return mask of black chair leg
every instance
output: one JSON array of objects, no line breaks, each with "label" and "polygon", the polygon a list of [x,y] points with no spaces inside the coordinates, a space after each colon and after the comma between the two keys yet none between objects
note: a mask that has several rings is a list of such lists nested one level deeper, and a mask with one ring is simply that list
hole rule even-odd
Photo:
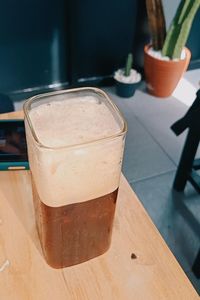
[{"label": "black chair leg", "polygon": [[181,157],[176,174],[173,186],[174,189],[178,191],[183,191],[185,187],[186,183],[189,178],[190,174],[192,170],[194,160],[197,150],[200,138],[196,131],[196,130],[189,129],[189,131],[186,140]]},{"label": "black chair leg", "polygon": [[200,249],[199,251],[192,267],[192,270],[194,274],[197,278],[200,278]]}]

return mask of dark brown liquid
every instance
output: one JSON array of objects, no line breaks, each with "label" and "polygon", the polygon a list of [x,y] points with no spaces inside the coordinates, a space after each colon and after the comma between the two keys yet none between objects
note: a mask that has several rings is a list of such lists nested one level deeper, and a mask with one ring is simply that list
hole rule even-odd
[{"label": "dark brown liquid", "polygon": [[48,264],[55,268],[61,268],[77,264],[88,260],[104,253],[109,248],[111,240],[112,228],[118,189],[111,193],[95,199],[79,203],[66,205],[59,207],[51,207],[44,204],[39,197],[32,178],[33,188],[33,194],[36,216],[36,221],[40,239],[44,255]]}]

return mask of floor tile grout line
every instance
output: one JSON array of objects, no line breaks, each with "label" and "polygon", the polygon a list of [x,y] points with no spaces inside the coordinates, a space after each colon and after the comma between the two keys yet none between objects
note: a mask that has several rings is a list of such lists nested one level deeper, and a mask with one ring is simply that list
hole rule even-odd
[{"label": "floor tile grout line", "polygon": [[137,180],[128,180],[129,184],[132,184],[148,180],[156,178],[156,177],[165,175],[171,173],[173,173],[177,170],[173,169],[175,170],[172,169],[172,170],[165,171],[154,175],[145,177]]}]

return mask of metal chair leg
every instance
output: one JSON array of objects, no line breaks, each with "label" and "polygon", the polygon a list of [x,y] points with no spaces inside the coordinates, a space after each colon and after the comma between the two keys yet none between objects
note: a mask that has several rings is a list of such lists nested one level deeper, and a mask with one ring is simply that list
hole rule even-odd
[{"label": "metal chair leg", "polygon": [[181,157],[176,174],[173,186],[174,189],[178,191],[183,191],[185,187],[187,180],[188,180],[192,170],[194,160],[197,150],[200,139],[199,134],[195,133],[197,132],[189,128],[189,131],[186,140]]},{"label": "metal chair leg", "polygon": [[197,278],[200,278],[200,249],[196,257],[196,258],[192,267],[192,270],[194,274]]}]

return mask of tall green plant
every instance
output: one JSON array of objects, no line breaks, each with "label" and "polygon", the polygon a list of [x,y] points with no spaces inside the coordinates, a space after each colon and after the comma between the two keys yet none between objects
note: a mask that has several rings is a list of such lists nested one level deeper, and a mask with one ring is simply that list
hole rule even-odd
[{"label": "tall green plant", "polygon": [[152,36],[152,46],[154,50],[161,50],[163,46],[166,35],[166,30],[165,19],[163,11],[162,0],[146,0],[146,4],[148,20],[151,34]]},{"label": "tall green plant", "polygon": [[162,54],[171,58],[180,58],[181,54],[181,52],[187,41],[194,18],[195,15],[200,6],[200,0],[182,0],[178,8],[174,18],[172,22],[166,37],[162,51]]}]

